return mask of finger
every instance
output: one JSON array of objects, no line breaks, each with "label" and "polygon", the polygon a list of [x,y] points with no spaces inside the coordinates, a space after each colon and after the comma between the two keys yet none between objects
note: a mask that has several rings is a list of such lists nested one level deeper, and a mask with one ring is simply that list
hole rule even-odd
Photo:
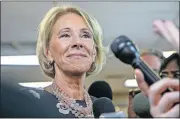
[{"label": "finger", "polygon": [[133,95],[132,95],[134,99],[135,95],[135,90],[133,90]]},{"label": "finger", "polygon": [[129,100],[129,104],[132,104],[132,101],[134,97],[134,93],[133,95],[134,91],[132,88],[129,92],[129,97],[128,95]]},{"label": "finger", "polygon": [[132,102],[133,98],[132,94],[131,96],[130,94],[128,98],[129,98],[129,103]]},{"label": "finger", "polygon": [[163,37],[169,40],[169,42],[172,38],[170,34],[169,33],[169,32],[165,26],[163,21],[161,20],[155,20],[153,23],[154,28],[157,33],[158,33]]},{"label": "finger", "polygon": [[166,78],[167,79],[160,80],[155,83],[154,84],[150,86],[149,93],[149,97],[150,103],[152,106],[156,106],[156,103],[157,105],[159,98],[160,100],[161,95],[167,88],[171,88],[175,90],[179,91],[179,85],[180,87],[179,82],[179,80],[173,80],[175,79],[170,80]]},{"label": "finger", "polygon": [[138,88],[134,90],[135,94],[136,95],[142,91]]},{"label": "finger", "polygon": [[164,113],[171,109],[174,104],[178,102],[180,102],[179,98],[180,94],[179,96],[179,91],[175,91],[173,92],[169,92],[164,94],[161,98],[158,105],[157,106],[158,108],[157,109],[162,113]]},{"label": "finger", "polygon": [[[168,79],[169,80],[173,80],[171,83],[175,84],[174,85],[170,84],[169,88],[173,89],[175,91],[180,91],[180,80],[179,80],[176,78],[170,78],[166,77],[168,78],[164,78],[161,80],[167,80],[164,82],[168,82],[169,83]],[[175,83],[173,83],[173,82],[174,82]]]},{"label": "finger", "polygon": [[172,109],[171,109],[167,112],[160,116],[163,117],[180,117],[180,104],[175,105]]},{"label": "finger", "polygon": [[170,39],[166,39],[171,43],[174,44],[178,44],[179,47],[179,31],[177,27],[172,23],[174,22],[169,21],[165,21],[164,25],[165,25],[166,28],[170,34],[172,38],[170,41]]},{"label": "finger", "polygon": [[138,69],[135,69],[135,75],[137,83],[139,87],[144,95],[148,96],[148,93],[149,87],[146,82],[145,82],[143,73]]}]

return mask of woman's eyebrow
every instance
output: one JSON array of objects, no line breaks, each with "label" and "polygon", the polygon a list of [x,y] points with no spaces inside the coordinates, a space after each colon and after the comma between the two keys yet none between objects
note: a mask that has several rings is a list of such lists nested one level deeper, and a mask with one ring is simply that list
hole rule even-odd
[{"label": "woman's eyebrow", "polygon": [[92,32],[90,30],[86,28],[83,28],[79,31],[90,33]]},{"label": "woman's eyebrow", "polygon": [[72,30],[68,27],[66,27],[64,28],[59,30],[58,34],[59,34],[64,31],[68,31]]}]

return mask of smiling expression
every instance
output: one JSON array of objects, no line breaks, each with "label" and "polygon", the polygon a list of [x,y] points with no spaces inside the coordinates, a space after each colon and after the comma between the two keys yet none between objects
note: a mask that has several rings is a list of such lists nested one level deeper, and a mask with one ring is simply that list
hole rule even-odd
[{"label": "smiling expression", "polygon": [[93,35],[89,28],[82,17],[80,15],[73,13],[67,13],[66,15],[60,16],[54,25],[52,33],[52,37],[51,37],[47,51],[48,58],[51,60],[54,60],[56,65],[63,71],[74,73],[83,73],[87,72],[90,68],[92,64],[92,63],[95,59],[96,54],[95,45],[93,38]]}]

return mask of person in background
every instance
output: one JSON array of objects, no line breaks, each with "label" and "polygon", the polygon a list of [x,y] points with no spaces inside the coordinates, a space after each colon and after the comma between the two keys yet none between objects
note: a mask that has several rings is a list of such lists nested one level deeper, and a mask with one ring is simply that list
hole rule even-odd
[{"label": "person in background", "polygon": [[[158,74],[162,63],[165,58],[162,53],[162,52],[159,51],[154,49],[148,49],[150,50],[143,51],[141,54],[141,59],[151,68]],[[128,110],[128,117],[133,118],[133,117],[137,117],[138,115],[134,112],[132,107],[133,103],[132,104],[133,99],[136,95],[137,94],[141,92],[140,89],[137,88],[137,89],[132,90],[132,88],[129,92],[129,96],[128,101],[129,99]]]},{"label": "person in background", "polygon": [[[150,106],[151,113],[153,117],[180,117],[180,99],[179,101],[180,93],[179,95],[180,89],[180,80],[179,80],[172,78],[163,78],[163,80],[160,80],[155,83],[149,87],[145,81],[144,78],[143,74],[140,69],[136,69],[135,72],[137,83],[139,87],[143,93],[145,95],[149,98]],[[179,30],[171,21],[165,20],[155,20],[154,23],[155,31],[157,31],[172,44],[177,51],[178,53],[179,51]],[[162,93],[168,88],[172,88],[174,90],[171,92],[169,92],[162,95]]]},{"label": "person in background", "polygon": [[165,59],[160,69],[160,73],[159,74],[161,78],[171,78],[180,79],[180,55],[177,53],[173,53],[173,54],[169,56],[169,57]]},{"label": "person in background", "polygon": [[166,57],[164,57],[162,52],[154,49],[150,49],[143,51],[140,56],[143,61],[154,71],[158,74],[161,66],[165,58]]}]

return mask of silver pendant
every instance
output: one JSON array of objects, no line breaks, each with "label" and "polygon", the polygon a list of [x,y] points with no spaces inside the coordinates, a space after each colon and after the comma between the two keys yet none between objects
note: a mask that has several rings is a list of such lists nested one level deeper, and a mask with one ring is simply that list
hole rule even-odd
[{"label": "silver pendant", "polygon": [[59,108],[59,112],[63,114],[69,114],[70,111],[67,109],[63,109]]},{"label": "silver pendant", "polygon": [[58,103],[57,103],[56,107],[59,108],[59,112],[63,114],[69,114],[70,110],[60,102]]}]

